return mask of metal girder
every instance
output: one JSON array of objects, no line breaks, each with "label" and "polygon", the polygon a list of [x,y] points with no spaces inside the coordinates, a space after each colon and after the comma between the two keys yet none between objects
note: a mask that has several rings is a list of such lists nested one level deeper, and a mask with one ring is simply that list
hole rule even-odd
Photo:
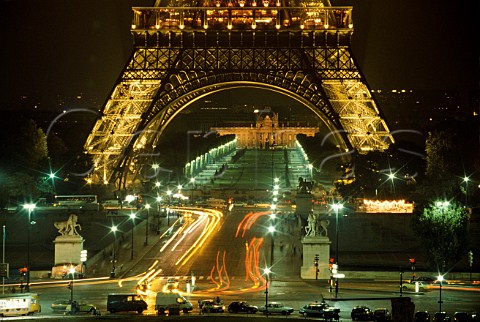
[{"label": "metal girder", "polygon": [[321,83],[333,108],[338,115],[343,128],[346,132],[351,144],[361,152],[366,152],[374,150],[385,150],[394,141],[384,120],[380,115],[379,111],[366,85],[360,80],[346,80],[326,80]]},{"label": "metal girder", "polygon": [[112,171],[121,155],[125,153],[125,148],[130,144],[143,114],[151,103],[160,85],[160,81],[144,81],[139,79],[135,81],[121,81],[114,89],[104,108],[102,115],[96,122],[85,144],[86,153],[93,155],[94,166],[94,170],[97,177],[101,173],[103,182],[108,182]]},{"label": "metal girder", "polygon": [[[352,28],[350,7],[326,7],[322,4],[316,7],[310,4],[304,7],[249,8],[205,8],[181,7],[135,8],[132,29],[134,41],[134,52],[122,74],[85,144],[85,151],[93,156],[95,163],[95,174],[105,182],[123,180],[127,174],[132,177],[139,176],[147,158],[151,158],[160,135],[178,112],[200,97],[219,90],[252,85],[272,89],[296,99],[307,106],[320,117],[330,130],[337,133],[336,137],[345,149],[355,148],[362,152],[385,149],[394,141],[349,50]],[[252,25],[252,29],[245,29],[246,21]],[[263,29],[255,29],[263,20]],[[244,13],[254,15],[249,19]]]}]

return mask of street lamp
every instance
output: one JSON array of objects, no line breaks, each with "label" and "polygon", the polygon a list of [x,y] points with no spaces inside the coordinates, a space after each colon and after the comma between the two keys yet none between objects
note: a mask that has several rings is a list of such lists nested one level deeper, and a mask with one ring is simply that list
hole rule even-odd
[{"label": "street lamp", "polygon": [[146,224],[145,241],[145,246],[148,245],[148,234],[149,218],[149,214],[150,204],[147,203],[145,206],[146,211],[147,209]]},{"label": "street lamp", "polygon": [[195,185],[195,179],[193,176],[190,180],[191,186],[192,184],[191,191],[191,203],[193,206],[193,192]]},{"label": "street lamp", "polygon": [[115,273],[116,267],[115,268],[116,262],[116,232],[118,229],[118,227],[114,225],[111,228],[111,232],[112,232],[114,236],[114,240],[112,254],[112,267],[111,276],[109,277],[113,278],[115,277]]},{"label": "street lamp", "polygon": [[157,205],[157,234],[161,233],[160,232],[160,206],[162,199],[161,195],[156,197]]},{"label": "street lamp", "polygon": [[74,267],[72,267],[69,269],[69,273],[71,276],[71,280],[69,285],[70,293],[70,304],[74,303],[73,302],[74,284],[74,275],[75,271],[76,271]]},{"label": "street lamp", "polygon": [[266,280],[265,278],[266,283],[265,294],[265,313],[268,317],[268,288],[269,274],[271,273],[271,269],[267,267],[267,268],[264,269],[264,273],[266,276]]},{"label": "street lamp", "polygon": [[36,206],[34,203],[28,203],[30,204],[26,204],[22,207],[28,211],[28,215],[27,236],[27,278],[25,290],[27,292],[29,292],[30,282],[30,241],[31,225],[33,224],[31,220],[31,214],[34,210]]},{"label": "street lamp", "polygon": [[271,268],[273,266],[274,254],[274,237],[275,227],[273,226],[269,226],[268,229],[268,231],[271,235],[270,252],[270,264]]},{"label": "street lamp", "polygon": [[440,283],[439,296],[439,302],[438,300],[439,306],[439,312],[442,312],[442,286],[444,278],[444,276],[443,275],[439,275],[438,277],[437,275],[437,279]]},{"label": "street lamp", "polygon": [[134,256],[134,230],[136,215],[135,213],[131,213],[129,216],[132,221],[131,241],[131,260],[133,260]]},{"label": "street lamp", "polygon": [[[339,260],[338,262],[339,254],[339,234],[338,225],[339,227],[338,218],[338,214],[339,210],[343,209],[343,205],[341,204],[333,204],[332,207],[335,210],[336,220],[335,230],[336,240],[335,263],[337,264],[337,270],[338,268]],[[335,298],[337,297],[338,293],[338,288],[339,284],[338,279],[337,277],[335,280]]]},{"label": "street lamp", "polygon": [[451,204],[447,201],[437,201],[436,204],[436,206],[444,208],[445,207],[447,207]]},{"label": "street lamp", "polygon": [[464,184],[465,182],[465,205],[467,205],[468,201],[468,183],[470,179],[468,179],[470,178],[466,176],[463,179]]},{"label": "street lamp", "polygon": [[[167,190],[166,193],[168,197],[168,205],[172,204],[171,203],[172,190],[171,192],[171,190]],[[169,226],[169,207],[167,207],[167,226]]]}]

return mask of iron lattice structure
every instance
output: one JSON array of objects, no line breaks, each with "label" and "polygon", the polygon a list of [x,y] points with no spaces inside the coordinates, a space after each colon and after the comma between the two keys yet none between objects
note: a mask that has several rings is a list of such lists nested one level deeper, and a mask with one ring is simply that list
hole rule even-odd
[{"label": "iron lattice structure", "polygon": [[151,162],[159,137],[177,113],[199,98],[214,92],[237,87],[258,87],[282,93],[295,99],[311,109],[329,129],[343,151],[355,149],[361,152],[386,149],[394,141],[388,128],[351,53],[350,44],[353,31],[352,7],[333,7],[326,1],[296,1],[295,6],[283,1],[239,1],[211,1],[206,3],[171,1],[175,6],[157,4],[153,7],[133,8],[133,21],[131,27],[134,43],[133,53],[116,84],[85,144],[85,151],[93,156],[95,165],[94,179],[116,183],[121,188],[142,174],[142,166]]}]

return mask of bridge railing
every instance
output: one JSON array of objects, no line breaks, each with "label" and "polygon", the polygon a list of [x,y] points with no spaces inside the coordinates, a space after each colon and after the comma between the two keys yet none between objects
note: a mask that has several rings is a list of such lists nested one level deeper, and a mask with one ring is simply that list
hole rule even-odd
[{"label": "bridge railing", "polygon": [[164,30],[205,30],[210,28],[216,30],[266,30],[284,29],[291,30],[314,30],[353,29],[352,12],[352,7],[332,7],[318,6],[316,7],[136,7],[132,8],[134,15],[131,27],[131,31]]}]

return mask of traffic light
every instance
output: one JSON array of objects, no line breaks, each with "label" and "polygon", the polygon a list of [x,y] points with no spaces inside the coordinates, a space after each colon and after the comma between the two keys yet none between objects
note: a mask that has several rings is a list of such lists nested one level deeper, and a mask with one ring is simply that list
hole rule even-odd
[{"label": "traffic light", "polygon": [[334,262],[334,258],[330,258],[329,261],[329,270],[332,271]]},{"label": "traffic light", "polygon": [[315,254],[314,261],[316,267],[318,267],[319,257],[319,255],[317,254]]},{"label": "traffic light", "polygon": [[19,271],[22,276],[26,276],[27,271],[28,271],[27,267],[22,267],[24,268],[20,268]]},{"label": "traffic light", "polygon": [[410,258],[409,261],[411,266],[411,270],[414,271],[415,269],[416,262],[415,258]]},{"label": "traffic light", "polygon": [[409,261],[411,266],[412,276],[412,281],[415,280],[416,275],[415,272],[415,268],[416,262],[415,258],[410,258]]},{"label": "traffic light", "polygon": [[473,251],[470,250],[468,253],[468,258],[469,266],[472,267],[473,265]]},{"label": "traffic light", "polygon": [[72,290],[72,282],[70,282],[72,281],[68,282],[67,287],[69,290]]}]

